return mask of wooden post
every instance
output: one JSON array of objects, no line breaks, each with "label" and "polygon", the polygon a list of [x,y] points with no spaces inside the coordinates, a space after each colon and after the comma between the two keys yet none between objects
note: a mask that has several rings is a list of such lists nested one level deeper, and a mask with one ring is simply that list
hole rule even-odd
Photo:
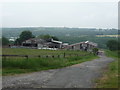
[{"label": "wooden post", "polygon": [[60,58],[60,55],[58,55],[58,58]]},{"label": "wooden post", "polygon": [[48,55],[46,55],[46,58],[48,58]]},{"label": "wooden post", "polygon": [[6,56],[4,54],[3,56],[4,60],[6,60]]},{"label": "wooden post", "polygon": [[54,58],[54,55],[52,55],[52,58]]},{"label": "wooden post", "polygon": [[28,55],[25,55],[26,59],[28,59]]},{"label": "wooden post", "polygon": [[65,52],[64,54],[64,59],[65,57]]},{"label": "wooden post", "polygon": [[38,55],[39,58],[42,56]]}]

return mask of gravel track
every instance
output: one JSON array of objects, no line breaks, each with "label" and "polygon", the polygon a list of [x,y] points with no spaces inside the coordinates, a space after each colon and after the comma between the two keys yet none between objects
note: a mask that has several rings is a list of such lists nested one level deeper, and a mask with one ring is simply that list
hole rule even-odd
[{"label": "gravel track", "polygon": [[114,59],[106,57],[105,55],[101,55],[99,59],[96,59],[91,61],[83,62],[84,63],[74,65],[60,69],[56,69],[43,71],[26,74],[23,74],[11,76],[3,76],[2,79],[2,84],[3,88],[91,88],[95,86],[95,79],[99,78],[102,74],[104,68],[105,69],[108,65],[110,63],[113,61],[114,61]]}]

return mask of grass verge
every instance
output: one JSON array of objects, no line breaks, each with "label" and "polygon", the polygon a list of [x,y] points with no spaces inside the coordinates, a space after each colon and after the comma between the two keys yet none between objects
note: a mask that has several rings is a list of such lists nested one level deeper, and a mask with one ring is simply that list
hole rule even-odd
[{"label": "grass verge", "polygon": [[[63,57],[57,58],[58,57],[54,58],[31,58],[27,59],[23,58],[10,58],[12,57],[4,58],[2,60],[2,75],[11,75],[25,73],[33,72],[38,71],[51,69],[55,69],[64,67],[69,66],[75,64],[81,63],[87,61],[94,60],[92,59],[98,58],[98,57],[92,54],[89,54],[89,55],[83,56],[72,56],[64,58]],[[74,52],[70,51],[52,51],[52,53],[63,53],[64,52],[69,53],[73,53],[88,54],[88,53],[89,52],[73,51]],[[31,53],[32,55],[32,52],[29,52],[30,50],[29,50],[26,49],[22,50],[27,53]],[[17,50],[19,53],[17,53],[15,49],[14,49],[17,55],[18,54],[20,53],[19,50],[18,48]],[[50,51],[46,51],[46,52],[44,50],[44,54],[45,53],[51,53]],[[37,49],[37,54],[42,51],[39,50],[39,52]],[[13,53],[15,52],[10,49],[12,51],[10,52],[13,52]],[[9,51],[7,53],[10,54],[12,53],[8,53],[9,52],[11,51]],[[34,49],[34,53],[35,55],[35,51]],[[25,50],[27,51],[25,51],[24,50]]]},{"label": "grass verge", "polygon": [[24,73],[39,71],[44,70],[53,69],[60,68],[68,66],[75,64],[81,63],[87,61],[93,60],[93,59],[97,58],[97,56],[91,55],[83,57],[77,57],[61,58],[57,58],[51,59],[53,58],[45,59],[47,58],[35,59],[26,59],[28,60],[24,59],[20,59],[22,60],[16,59],[12,60],[12,59],[3,60],[3,66],[2,75],[10,75]]},{"label": "grass verge", "polygon": [[118,60],[120,60],[120,59],[119,55],[120,51],[112,51],[106,50],[106,55],[109,57],[111,57],[115,59],[115,61],[109,64],[109,66],[107,70],[106,72],[105,70],[103,77],[96,81],[97,85],[96,87],[99,88],[118,88],[119,83],[118,85],[119,81],[118,83]]}]

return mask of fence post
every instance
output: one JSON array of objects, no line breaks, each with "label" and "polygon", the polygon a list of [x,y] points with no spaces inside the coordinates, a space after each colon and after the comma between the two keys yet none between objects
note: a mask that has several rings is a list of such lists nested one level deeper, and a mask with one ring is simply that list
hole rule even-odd
[{"label": "fence post", "polygon": [[60,58],[60,55],[58,55],[58,58]]},{"label": "fence post", "polygon": [[42,56],[38,55],[39,58]]},{"label": "fence post", "polygon": [[3,54],[4,60],[6,60],[6,56],[4,55]]},{"label": "fence post", "polygon": [[64,59],[65,57],[65,52],[64,54]]},{"label": "fence post", "polygon": [[52,55],[52,58],[54,58],[54,55]]},{"label": "fence post", "polygon": [[46,58],[48,58],[48,55],[46,55]]},{"label": "fence post", "polygon": [[28,59],[28,55],[25,55],[26,59]]}]

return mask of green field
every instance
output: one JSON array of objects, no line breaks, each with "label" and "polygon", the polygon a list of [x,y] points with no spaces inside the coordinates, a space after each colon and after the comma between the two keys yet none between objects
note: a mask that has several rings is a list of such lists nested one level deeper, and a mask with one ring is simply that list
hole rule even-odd
[{"label": "green field", "polygon": [[2,54],[13,55],[58,55],[66,53],[69,54],[82,54],[82,55],[87,53],[85,52],[78,51],[74,51],[72,50],[73,51],[61,50],[56,50],[58,51],[54,50],[44,50],[34,49],[30,49],[16,48],[3,48],[2,50]]},{"label": "green field", "polygon": [[[92,53],[80,51],[73,51],[59,50],[53,51],[49,50],[45,50],[29,49],[23,49],[3,48],[2,51],[5,56],[5,54],[8,55],[26,55],[33,56],[31,55],[35,56],[42,55],[42,56],[49,55],[54,55],[54,58],[50,57],[40,57],[42,58],[36,57],[32,57],[27,59],[23,57],[8,57],[4,58],[3,56],[2,63],[2,75],[7,75],[16,74],[32,72],[44,70],[60,68],[68,66],[75,64],[76,64],[87,61],[92,60],[96,58],[98,58],[98,57],[92,54]],[[63,56],[65,52],[66,57],[63,57]],[[56,56],[60,55],[60,57],[58,57]],[[84,55],[86,56],[83,56]]]},{"label": "green field", "polygon": [[120,55],[119,57],[120,51],[112,51],[106,50],[106,55],[109,57],[111,57],[115,59],[115,61],[109,64],[109,66],[107,70],[107,72],[106,70],[103,76],[103,77],[98,80],[97,81],[97,88],[118,88],[119,85],[118,82],[119,84],[118,79],[119,74],[117,73],[119,72],[118,69],[119,71],[118,66],[118,62],[120,59]]}]

